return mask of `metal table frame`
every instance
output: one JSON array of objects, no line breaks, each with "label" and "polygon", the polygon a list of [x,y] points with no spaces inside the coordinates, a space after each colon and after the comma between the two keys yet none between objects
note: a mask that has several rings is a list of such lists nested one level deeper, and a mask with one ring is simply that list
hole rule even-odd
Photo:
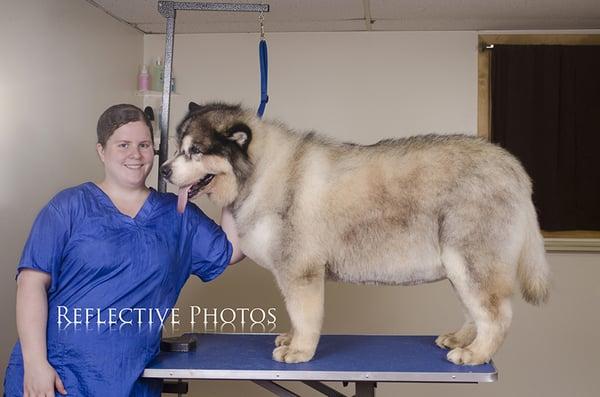
[{"label": "metal table frame", "polygon": [[[498,375],[493,363],[472,367],[455,365],[446,361],[445,356],[446,352],[435,345],[433,336],[363,335],[323,335],[314,359],[310,363],[294,364],[275,363],[270,357],[276,334],[192,334],[199,340],[197,351],[189,353],[161,352],[154,362],[147,367],[142,376],[146,378],[157,378],[166,381],[163,392],[177,393],[180,397],[187,392],[187,384],[182,380],[244,380],[251,381],[280,397],[293,397],[299,395],[274,382],[287,381],[299,381],[327,396],[334,397],[346,396],[321,382],[355,383],[355,397],[375,397],[377,382],[447,383],[480,383],[496,381]],[[368,358],[366,352],[373,352]]]}]

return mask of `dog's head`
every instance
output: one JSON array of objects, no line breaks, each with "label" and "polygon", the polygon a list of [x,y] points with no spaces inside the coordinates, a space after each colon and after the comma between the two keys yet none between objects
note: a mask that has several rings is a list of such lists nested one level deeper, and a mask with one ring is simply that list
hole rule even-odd
[{"label": "dog's head", "polygon": [[254,116],[237,105],[214,103],[201,106],[191,102],[189,106],[189,112],[177,128],[178,147],[175,156],[162,165],[160,172],[165,179],[179,188],[178,211],[183,212],[187,201],[200,193],[206,193],[212,201],[221,206],[230,205],[237,196],[242,179],[246,178],[251,168],[248,151],[252,138],[251,122]]}]

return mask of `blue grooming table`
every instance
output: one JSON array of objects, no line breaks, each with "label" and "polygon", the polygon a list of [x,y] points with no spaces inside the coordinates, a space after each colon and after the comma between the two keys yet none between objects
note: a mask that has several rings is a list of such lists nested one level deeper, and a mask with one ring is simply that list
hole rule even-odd
[{"label": "blue grooming table", "polygon": [[162,352],[144,371],[143,378],[177,379],[180,385],[184,379],[239,380],[250,380],[280,396],[298,396],[272,381],[301,381],[326,395],[339,397],[344,395],[320,382],[322,381],[356,382],[356,397],[375,396],[376,382],[413,382],[468,383],[493,382],[497,380],[497,372],[493,363],[476,366],[457,366],[446,360],[447,351],[436,346],[434,336],[356,335],[322,335],[315,356],[312,361],[306,363],[290,364],[276,362],[271,357],[276,334],[189,334],[196,338],[197,348],[190,352]]}]

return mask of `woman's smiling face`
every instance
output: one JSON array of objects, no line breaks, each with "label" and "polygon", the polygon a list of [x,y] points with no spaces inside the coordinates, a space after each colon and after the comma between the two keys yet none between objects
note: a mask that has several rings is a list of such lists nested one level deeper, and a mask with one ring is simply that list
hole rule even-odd
[{"label": "woman's smiling face", "polygon": [[148,126],[142,121],[135,121],[123,125],[116,129],[107,141],[104,147],[98,143],[97,148],[101,160],[104,164],[106,181],[128,188],[137,188],[144,187],[146,179],[152,168],[154,157],[154,149],[151,135]]}]

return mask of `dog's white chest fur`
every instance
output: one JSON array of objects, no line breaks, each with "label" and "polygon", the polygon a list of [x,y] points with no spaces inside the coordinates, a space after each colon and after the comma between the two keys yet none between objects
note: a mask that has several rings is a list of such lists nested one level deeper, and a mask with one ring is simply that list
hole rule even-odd
[{"label": "dog's white chest fur", "polygon": [[265,216],[256,220],[244,233],[240,240],[241,248],[244,253],[256,263],[268,269],[272,269],[274,264],[271,252],[274,246],[278,246],[280,244],[275,244],[274,233],[279,229],[279,225],[274,216]]}]

